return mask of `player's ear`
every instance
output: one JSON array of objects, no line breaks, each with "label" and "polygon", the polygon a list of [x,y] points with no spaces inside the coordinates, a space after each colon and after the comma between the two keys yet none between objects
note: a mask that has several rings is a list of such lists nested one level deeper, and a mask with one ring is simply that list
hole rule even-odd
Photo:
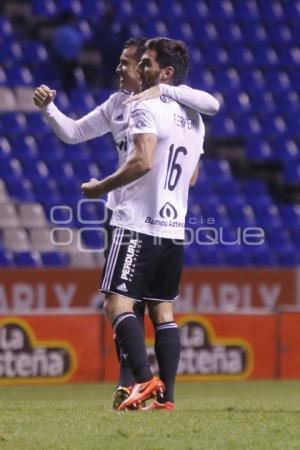
[{"label": "player's ear", "polygon": [[162,72],[161,81],[165,81],[164,82],[171,80],[174,74],[174,70],[173,66],[168,66],[164,68]]}]

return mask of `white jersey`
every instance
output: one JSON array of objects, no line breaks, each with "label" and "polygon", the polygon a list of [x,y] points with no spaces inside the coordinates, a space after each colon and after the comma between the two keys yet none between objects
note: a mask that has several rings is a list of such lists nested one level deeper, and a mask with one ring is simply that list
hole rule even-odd
[{"label": "white jersey", "polygon": [[131,158],[134,153],[133,134],[148,133],[157,135],[157,146],[153,168],[145,175],[133,182],[119,189],[119,203],[113,213],[111,224],[120,227],[155,236],[176,239],[184,239],[185,218],[187,210],[188,192],[191,179],[203,150],[203,143],[205,131],[203,122],[199,113],[176,102],[169,97],[163,96],[157,99],[148,100],[135,105],[132,111],[128,133],[128,150],[127,159]]},{"label": "white jersey", "polygon": [[[111,132],[118,152],[119,161],[119,165],[123,164],[127,158],[128,142],[128,130],[130,114],[133,108],[133,104],[125,105],[123,103],[131,94],[127,91],[118,91],[109,97],[109,99],[88,114],[77,120],[73,120],[65,115],[57,108],[53,102],[42,109],[43,114],[58,138],[68,144],[74,144],[84,142]],[[184,85],[178,86],[172,86],[164,84],[159,84],[160,90],[163,95],[171,97],[177,101],[182,103],[200,113],[212,115],[218,111],[219,107],[218,101],[211,95],[203,91],[196,90]],[[121,189],[117,189],[108,194],[107,207],[113,210],[119,203]],[[155,101],[149,100],[143,104],[148,118],[148,106],[152,105],[151,112],[154,105],[159,105],[158,108],[164,105],[160,100],[156,99]],[[166,133],[168,130],[162,130],[151,120],[148,125],[151,133]],[[159,121],[167,119],[168,110],[171,106],[166,106],[166,117],[160,117],[154,106],[152,119],[158,117],[157,124],[163,125]],[[180,126],[170,123],[170,132],[179,134]],[[186,131],[188,140],[191,134],[188,128],[181,127],[183,135]],[[203,136],[198,133],[198,142],[200,147]],[[137,132],[144,132],[144,130],[137,128]],[[172,107],[175,108],[176,103],[172,102]],[[197,122],[202,123],[201,119],[197,118]],[[177,172],[173,171],[173,175]],[[159,134],[159,139],[162,139]]]},{"label": "white jersey", "polygon": [[[70,144],[84,142],[90,139],[101,136],[111,131],[117,149],[119,166],[123,164],[126,159],[127,145],[127,137],[130,115],[132,108],[132,104],[124,105],[123,102],[132,94],[127,91],[118,91],[112,95],[102,104],[76,122],[62,114],[52,102],[43,111],[47,120],[56,134],[65,142]],[[106,206],[113,210],[118,203],[119,188],[108,194]]]}]

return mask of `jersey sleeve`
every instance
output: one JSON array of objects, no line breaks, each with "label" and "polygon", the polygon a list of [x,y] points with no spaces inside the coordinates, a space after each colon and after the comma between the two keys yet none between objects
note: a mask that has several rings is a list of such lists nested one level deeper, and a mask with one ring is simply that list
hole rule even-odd
[{"label": "jersey sleeve", "polygon": [[217,99],[210,94],[204,91],[193,89],[191,87],[184,85],[177,86],[173,86],[165,84],[158,84],[162,95],[168,96],[180,103],[190,108],[195,110],[201,114],[214,115],[218,112],[220,105]]},{"label": "jersey sleeve", "polygon": [[148,106],[146,106],[144,102],[141,102],[135,106],[131,113],[129,124],[129,135],[148,133],[157,135],[158,134],[157,130],[157,126],[154,114],[153,113]]},{"label": "jersey sleeve", "polygon": [[50,103],[49,105],[42,109],[43,114],[52,129],[59,139],[68,144],[74,144],[84,142],[90,139],[101,136],[111,131],[111,126],[108,118],[109,116],[110,98],[108,100],[83,117],[77,120],[68,117],[59,110],[54,103]]}]

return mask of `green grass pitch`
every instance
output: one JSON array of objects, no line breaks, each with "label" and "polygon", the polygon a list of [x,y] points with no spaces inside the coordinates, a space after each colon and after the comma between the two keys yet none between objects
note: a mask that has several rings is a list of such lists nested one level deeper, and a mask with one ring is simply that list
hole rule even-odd
[{"label": "green grass pitch", "polygon": [[97,450],[150,450],[247,449],[251,450],[260,449],[300,449],[300,382],[268,381],[261,382],[196,383],[178,383],[176,388],[177,408],[175,412],[158,411],[154,412],[129,412],[117,413],[110,410],[113,385],[105,384],[44,386],[0,387],[0,450]]}]

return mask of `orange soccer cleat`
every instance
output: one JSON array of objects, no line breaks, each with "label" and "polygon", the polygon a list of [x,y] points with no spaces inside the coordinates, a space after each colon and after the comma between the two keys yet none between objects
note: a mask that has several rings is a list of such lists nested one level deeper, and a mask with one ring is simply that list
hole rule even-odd
[{"label": "orange soccer cleat", "polygon": [[150,405],[142,408],[142,411],[151,411],[158,410],[173,411],[177,408],[176,407],[174,403],[170,402],[161,403],[156,400],[154,400]]},{"label": "orange soccer cleat", "polygon": [[158,377],[153,377],[152,379],[143,383],[136,383],[133,388],[128,398],[124,400],[118,408],[118,411],[120,411],[132,408],[132,407],[137,408],[141,405],[141,403],[148,399],[157,395],[157,393],[162,393],[165,388],[164,384]]}]

